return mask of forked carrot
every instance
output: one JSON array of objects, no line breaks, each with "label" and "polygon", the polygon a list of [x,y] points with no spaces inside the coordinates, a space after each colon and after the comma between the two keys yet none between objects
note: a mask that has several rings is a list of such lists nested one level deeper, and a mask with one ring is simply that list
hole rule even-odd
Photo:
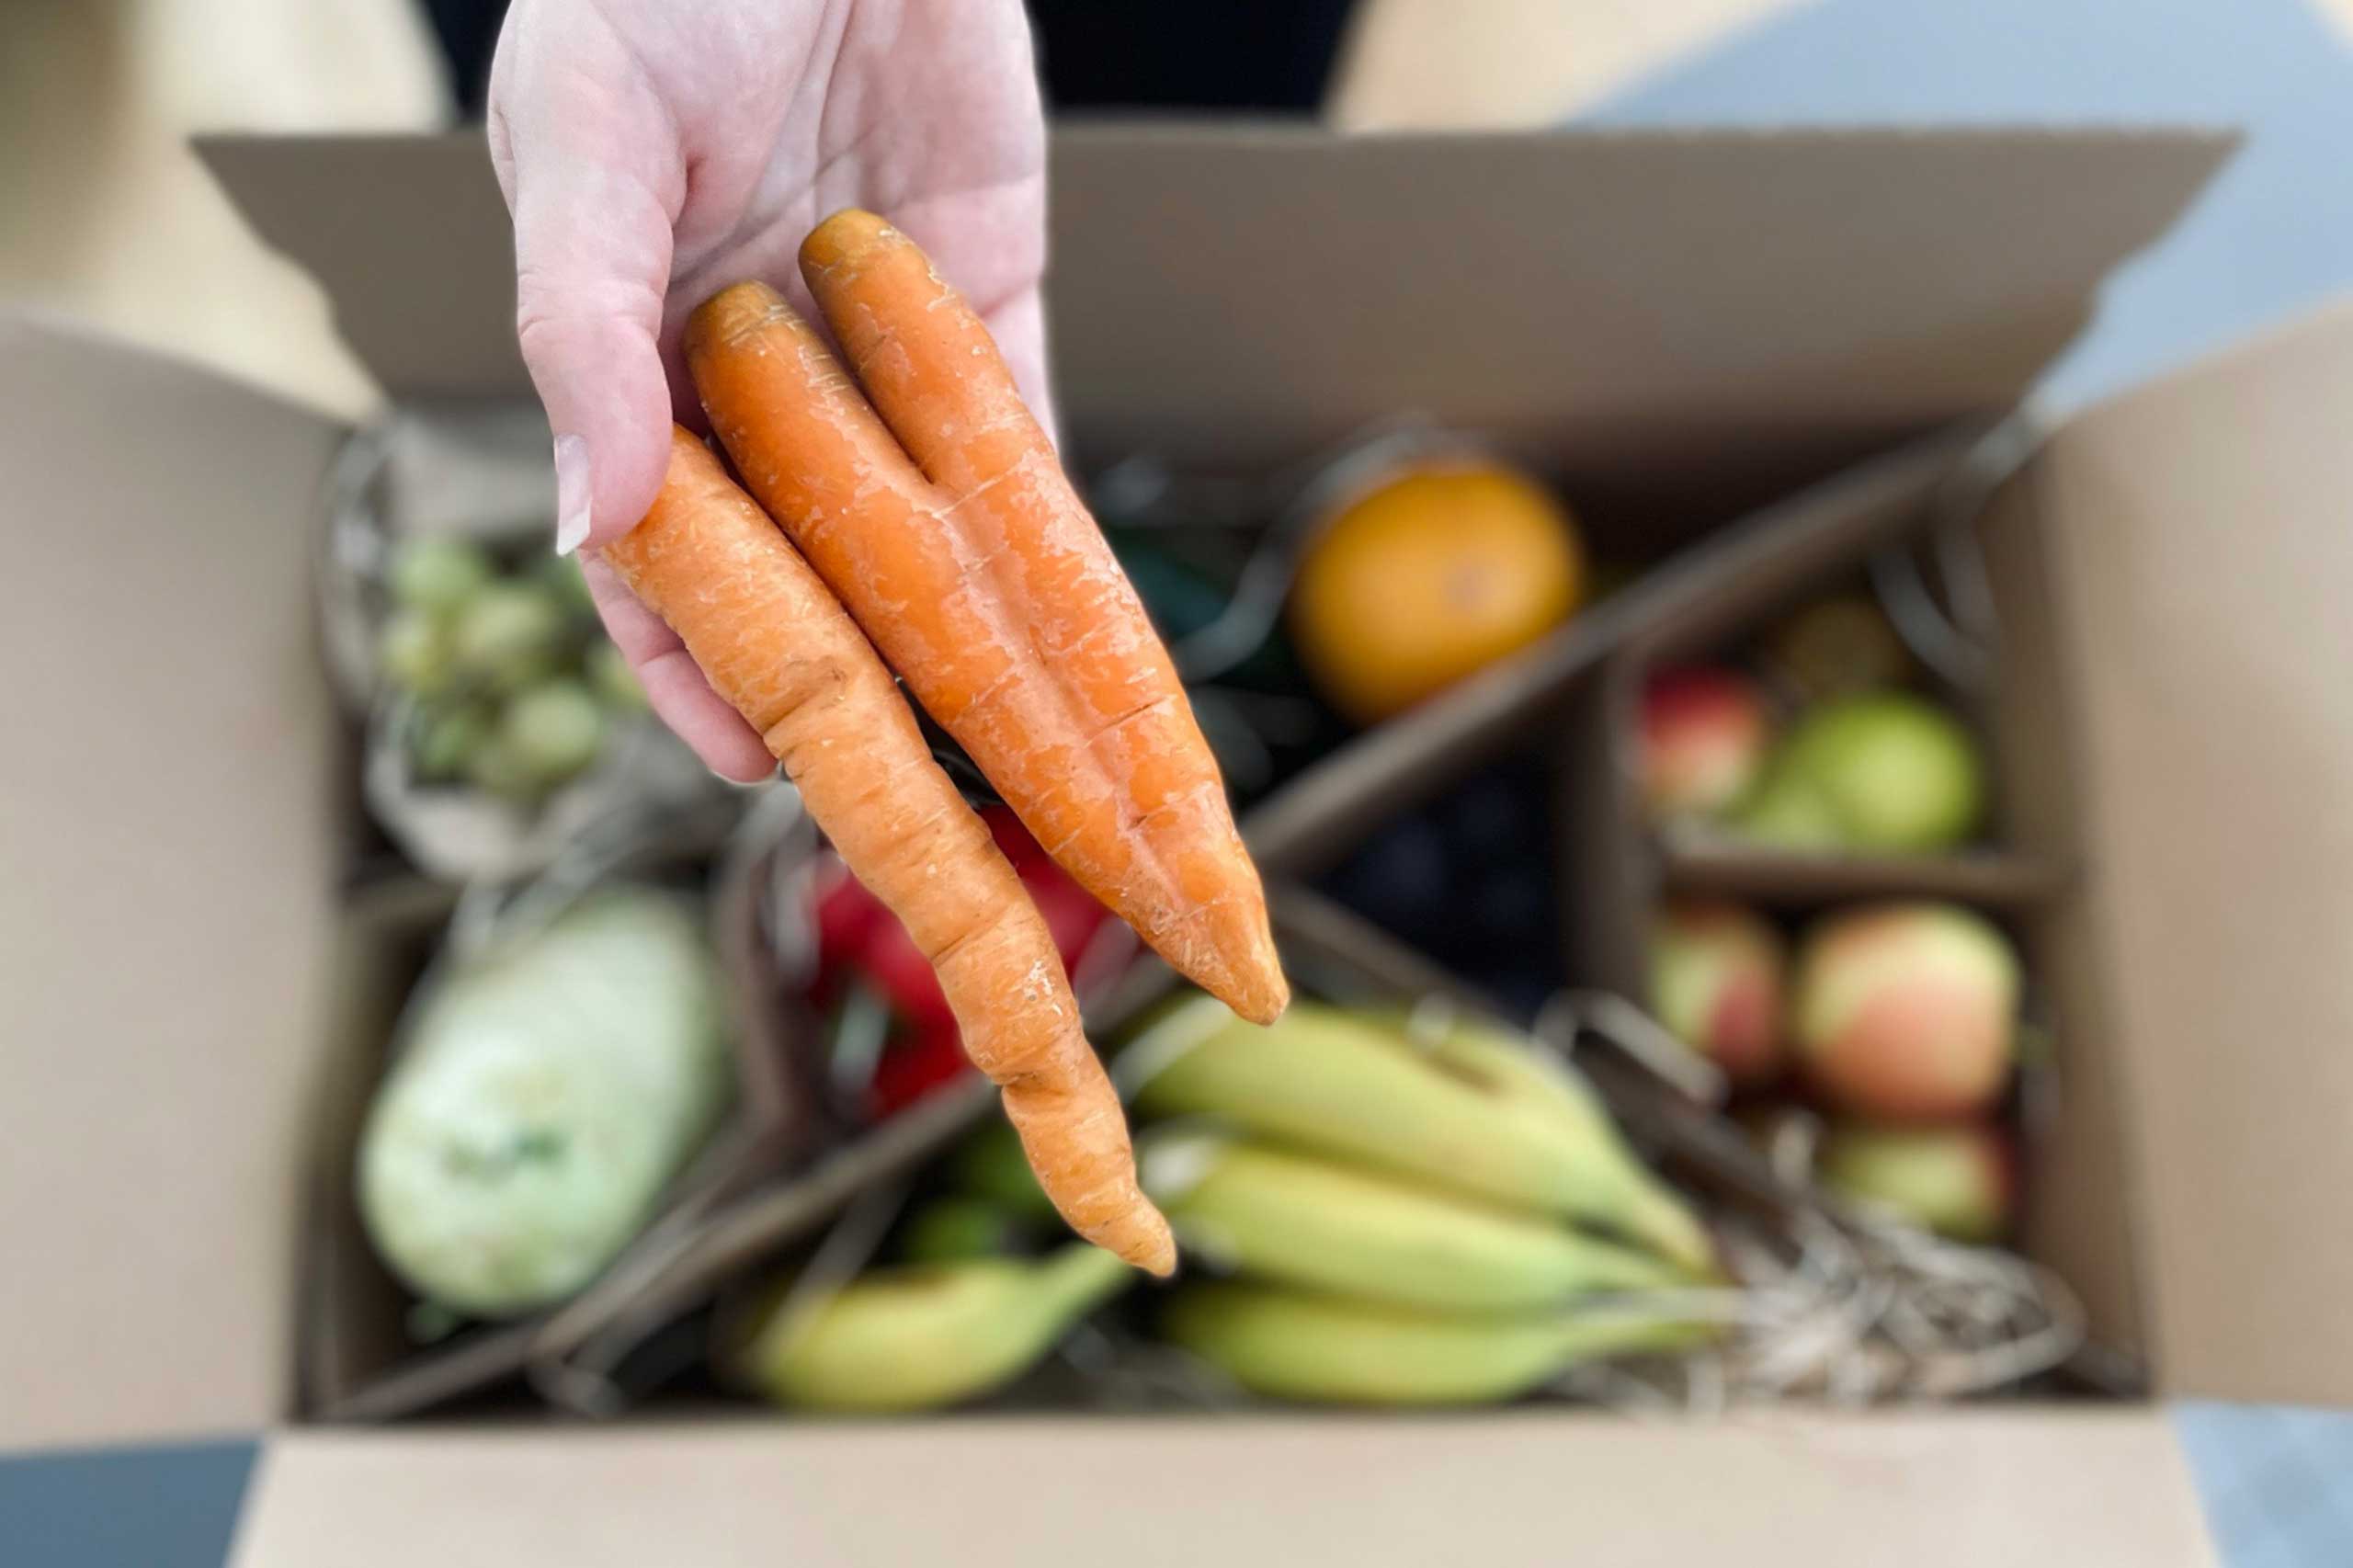
[{"label": "forked carrot", "polygon": [[789,532],[927,710],[961,744],[1053,858],[1182,971],[1254,1021],[1271,1021],[1288,1001],[1257,875],[1236,832],[1219,774],[1162,641],[1012,381],[983,324],[906,237],[867,213],[843,213],[819,226],[803,247],[803,272],[866,383],[863,396],[814,332],[768,287],[741,283],[703,304],[687,328],[688,363],[710,421],[754,494]]},{"label": "forked carrot", "polygon": [[631,589],[674,629],[711,685],[760,733],[847,866],[902,922],[936,969],[971,1060],[1000,1085],[1006,1112],[1044,1190],[1080,1235],[1158,1275],[1173,1270],[1176,1251],[1167,1223],[1138,1188],[1128,1130],[1115,1092],[1081,1031],[1078,1010],[1047,926],[986,828],[932,756],[906,701],[879,657],[807,562],[697,438],[676,429],[665,483],[644,519],[602,554]]}]

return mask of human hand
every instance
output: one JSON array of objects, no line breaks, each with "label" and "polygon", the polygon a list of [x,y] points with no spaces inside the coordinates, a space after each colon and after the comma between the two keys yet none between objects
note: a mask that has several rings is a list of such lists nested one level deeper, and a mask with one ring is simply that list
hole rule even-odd
[{"label": "human hand", "polygon": [[745,782],[770,776],[775,766],[759,736],[710,687],[675,635],[605,570],[592,550],[624,534],[650,506],[667,471],[672,418],[703,426],[679,347],[684,317],[705,298],[733,281],[759,278],[783,290],[815,321],[795,259],[800,241],[823,215],[853,204],[883,213],[921,244],[983,313],[1032,407],[1047,411],[1040,282],[1044,261],[1044,136],[1027,21],[1018,0],[515,0],[499,41],[487,98],[491,156],[515,222],[519,343],[555,435],[559,550],[590,549],[583,562],[608,631],[636,671],[656,712],[719,774]]}]

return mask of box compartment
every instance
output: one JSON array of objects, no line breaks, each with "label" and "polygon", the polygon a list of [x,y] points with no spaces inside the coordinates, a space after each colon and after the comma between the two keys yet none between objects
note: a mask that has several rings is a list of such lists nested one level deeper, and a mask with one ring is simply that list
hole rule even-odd
[{"label": "box compartment", "polygon": [[[314,1142],[299,1265],[296,1412],[327,1423],[398,1420],[471,1401],[489,1409],[520,1392],[539,1346],[576,1319],[577,1299],[504,1322],[462,1324],[445,1340],[419,1343],[408,1327],[417,1299],[381,1262],[361,1224],[353,1183],[363,1119],[392,1062],[402,1006],[460,917],[460,893],[442,884],[401,879],[363,884],[346,908],[347,995],[364,998],[341,1030],[311,1118]],[[624,876],[688,892],[705,903],[734,1027],[735,1099],[670,1186],[640,1235],[615,1257],[591,1290],[619,1290],[737,1196],[807,1164],[829,1138],[808,1043],[818,1023],[778,977],[771,953],[746,941],[754,889],[745,878],[658,835],[601,868],[597,881]]]}]

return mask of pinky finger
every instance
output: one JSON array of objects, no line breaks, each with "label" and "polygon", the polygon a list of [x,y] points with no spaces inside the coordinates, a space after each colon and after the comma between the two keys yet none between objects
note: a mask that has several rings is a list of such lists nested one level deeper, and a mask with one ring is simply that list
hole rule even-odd
[{"label": "pinky finger", "polygon": [[662,653],[634,667],[654,711],[716,773],[737,783],[753,784],[772,778],[778,766],[763,742],[738,713],[713,691],[683,647]]},{"label": "pinky finger", "polygon": [[609,635],[635,673],[654,713],[716,774],[738,783],[756,783],[772,777],[777,764],[762,741],[742,717],[713,690],[671,630],[630,594],[599,560],[584,561],[584,574]]}]

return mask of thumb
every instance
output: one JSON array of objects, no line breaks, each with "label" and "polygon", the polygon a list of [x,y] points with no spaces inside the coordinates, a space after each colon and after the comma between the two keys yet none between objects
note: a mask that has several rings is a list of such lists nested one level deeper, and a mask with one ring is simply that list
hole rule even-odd
[{"label": "thumb", "polygon": [[669,460],[672,400],[657,344],[684,174],[675,140],[665,140],[668,119],[615,39],[582,37],[583,28],[563,40],[563,60],[546,60],[536,6],[502,35],[490,97],[492,154],[515,226],[518,344],[553,433],[557,498],[556,549],[564,553],[616,540],[641,519],[660,489]]}]

